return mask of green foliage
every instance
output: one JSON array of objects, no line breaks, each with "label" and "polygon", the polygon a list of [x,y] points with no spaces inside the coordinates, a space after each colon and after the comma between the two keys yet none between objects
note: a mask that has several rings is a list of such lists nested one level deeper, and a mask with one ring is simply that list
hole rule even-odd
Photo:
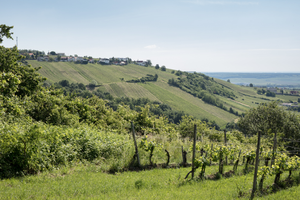
[{"label": "green foliage", "polygon": [[189,93],[194,96],[200,98],[205,102],[219,107],[225,110],[227,110],[223,103],[216,95],[218,95],[223,96],[228,98],[232,98],[236,97],[233,92],[223,87],[207,76],[203,74],[199,73],[190,73],[184,72],[185,77],[181,77],[176,80],[174,78],[170,79],[169,78],[168,84],[173,86],[178,87],[182,90]]},{"label": "green foliage", "polygon": [[[276,153],[276,157],[274,165],[270,166],[262,166],[258,172],[258,176],[260,179],[259,187],[260,191],[263,191],[263,183],[265,179],[269,176],[271,176],[275,175],[274,185],[275,187],[279,185],[280,183],[280,179],[281,173],[282,175],[284,171],[289,171],[289,178],[291,177],[292,171],[299,169],[300,165],[300,158],[296,156],[290,157],[283,153],[280,154]],[[270,151],[265,154],[265,158],[270,159],[271,157],[271,153]]]},{"label": "green foliage", "polygon": [[238,124],[240,128],[245,134],[250,135],[255,135],[260,130],[263,135],[267,137],[272,138],[274,133],[278,133],[278,141],[280,141],[280,137],[287,138],[289,142],[286,144],[282,142],[278,142],[280,146],[286,145],[288,146],[287,150],[291,150],[299,147],[299,143],[292,141],[300,139],[299,133],[300,129],[299,118],[295,114],[284,111],[276,102],[274,102],[267,104],[262,104],[255,108],[250,109],[239,121]]},{"label": "green foliage", "polygon": [[194,134],[193,132],[194,128],[194,125],[197,125],[197,134],[198,136],[202,136],[208,130],[209,130],[208,126],[207,126],[206,122],[202,121],[198,119],[196,119],[191,116],[183,116],[178,127],[179,130],[182,137],[188,137],[192,138]]},{"label": "green foliage", "polygon": [[9,31],[14,27],[12,26],[7,26],[3,24],[1,24],[0,27],[0,43],[4,42],[3,41],[4,36],[5,37],[9,39],[13,39],[11,35],[14,34]]},{"label": "green foliage", "polygon": [[133,79],[125,82],[133,83],[137,83],[141,82],[143,83],[148,82],[157,81],[158,77],[158,76],[156,73],[154,76],[150,74],[146,74],[148,75],[145,77],[144,77],[137,79]]},{"label": "green foliage", "polygon": [[152,140],[148,140],[148,136],[144,136],[146,137],[143,137],[139,145],[139,147],[150,153],[149,158],[150,165],[154,164],[152,162],[152,158],[154,150],[160,147],[161,145],[156,142]]},{"label": "green foliage", "polygon": [[210,163],[208,159],[207,160],[205,156],[203,156],[198,159],[195,159],[194,164],[196,169],[197,168],[201,168],[200,174],[199,176],[202,180],[203,176],[204,178],[205,172],[206,167],[210,165]]},{"label": "green foliage", "polygon": [[[16,95],[22,97],[29,95],[41,89],[40,84],[42,82],[46,79],[42,78],[37,72],[40,68],[34,68],[29,65],[24,65],[20,62],[23,57],[18,53],[17,47],[13,47],[12,49],[6,48],[4,46],[0,46],[0,64],[1,62],[0,69],[0,89],[1,95],[9,97]],[[1,32],[0,30],[1,36],[1,42],[3,41],[2,37],[11,38],[11,33],[9,32],[12,27],[8,27],[4,25],[1,25]]]},{"label": "green foliage", "polygon": [[276,94],[275,93],[268,90],[267,89],[266,96],[271,97],[276,97]]},{"label": "green foliage", "polygon": [[112,158],[119,159],[122,155],[123,151],[133,151],[132,147],[132,143],[128,136],[118,135],[111,133],[107,133],[85,125],[73,128],[69,127],[62,127],[47,125],[40,123],[32,123],[28,121],[21,123],[1,123],[0,126],[0,149],[1,153],[0,158],[0,164],[1,168],[0,173],[0,177],[9,177],[17,175],[33,173],[49,169],[53,169],[61,165],[68,165],[72,162],[78,160],[83,160],[92,161],[99,158],[108,159]]},{"label": "green foliage", "polygon": [[257,94],[265,94],[267,91],[266,90],[262,88],[263,89],[258,89],[257,92]]}]

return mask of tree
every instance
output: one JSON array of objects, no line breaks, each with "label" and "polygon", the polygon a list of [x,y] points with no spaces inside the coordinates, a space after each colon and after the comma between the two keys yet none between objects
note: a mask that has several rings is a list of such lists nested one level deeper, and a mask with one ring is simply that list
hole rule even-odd
[{"label": "tree", "polygon": [[67,80],[63,80],[58,83],[63,87],[69,87],[70,85],[69,81]]},{"label": "tree", "polygon": [[159,69],[160,68],[158,64],[156,64],[155,69]]},{"label": "tree", "polygon": [[179,70],[177,71],[176,71],[175,75],[180,76],[184,73],[183,72]]},{"label": "tree", "polygon": [[50,55],[56,55],[56,52],[52,51],[51,50]]},{"label": "tree", "polygon": [[[0,46],[0,94],[9,97],[16,95],[17,96],[23,97],[27,95],[31,95],[34,92],[42,89],[40,84],[47,79],[41,77],[37,72],[41,68],[34,68],[30,65],[25,65],[20,62],[24,57],[20,55],[18,50],[16,46],[12,48],[5,48],[4,46]],[[4,37],[12,39],[10,30],[13,26],[10,27],[5,25],[0,25],[1,30],[0,31],[0,41],[2,42]]]},{"label": "tree", "polygon": [[265,135],[269,133],[269,132],[273,133],[278,132],[278,133],[283,131],[283,127],[285,123],[285,120],[288,114],[289,113],[285,112],[282,108],[280,108],[276,102],[271,102],[273,103],[265,104],[260,104],[258,107],[250,109],[238,122],[238,125],[245,135],[254,135],[259,131],[261,131],[262,135]]},{"label": "tree", "polygon": [[226,81],[230,83],[230,79],[229,79]]},{"label": "tree", "polygon": [[248,85],[251,87],[253,87],[253,84],[251,83]]},{"label": "tree", "polygon": [[276,95],[275,93],[268,90],[267,89],[266,96],[273,97],[277,96]]},{"label": "tree", "polygon": [[[283,96],[284,92],[283,89],[280,89],[280,92]],[[298,101],[299,103],[299,98]]]},{"label": "tree", "polygon": [[146,62],[146,66],[152,66],[152,64],[151,60],[147,60]]},{"label": "tree", "polygon": [[161,71],[166,71],[166,67],[164,66],[162,66],[161,69]]},{"label": "tree", "polygon": [[11,35],[14,34],[10,32],[10,29],[14,28],[12,27],[14,26],[7,26],[3,24],[1,24],[0,27],[0,45],[3,41],[4,36],[5,37],[9,39],[13,39]]},{"label": "tree", "polygon": [[89,86],[88,84],[89,89],[93,90],[98,84],[97,81],[93,80],[89,83]]},{"label": "tree", "polygon": [[273,133],[278,133],[278,141],[282,141],[280,139],[280,135],[285,138],[287,150],[294,150],[300,147],[300,143],[298,142],[300,138],[300,120],[298,116],[291,112],[284,111],[275,101],[268,104],[261,104],[256,108],[251,109],[238,121],[238,125],[241,131],[246,135],[250,135],[250,136],[254,135],[260,131],[264,137],[268,138],[273,138]]}]

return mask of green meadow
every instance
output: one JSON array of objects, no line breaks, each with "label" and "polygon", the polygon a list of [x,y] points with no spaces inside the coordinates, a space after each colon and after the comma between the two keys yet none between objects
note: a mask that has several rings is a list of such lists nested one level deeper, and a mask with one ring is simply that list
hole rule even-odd
[{"label": "green meadow", "polygon": [[[60,169],[49,172],[42,173],[35,176],[28,176],[20,178],[14,178],[0,181],[0,198],[3,199],[210,199],[214,200],[241,199],[249,199],[253,181],[253,173],[245,175],[239,175],[217,180],[205,180],[197,179],[191,180],[190,178],[184,179],[186,175],[191,169],[189,168],[165,169],[158,169],[111,174],[101,173],[101,167],[93,164],[80,164],[73,167],[64,167]],[[255,199],[282,199],[291,200],[298,199],[300,195],[300,186],[296,185],[287,189],[282,190],[266,195],[256,195]],[[206,174],[212,174],[217,172],[217,166],[207,167]],[[270,177],[265,180],[265,186],[271,186],[274,177]],[[226,166],[225,171],[231,170],[233,166]],[[282,180],[286,179],[288,174],[284,173],[282,176]],[[239,166],[240,173],[243,166]],[[293,173],[298,175],[298,172]]]}]

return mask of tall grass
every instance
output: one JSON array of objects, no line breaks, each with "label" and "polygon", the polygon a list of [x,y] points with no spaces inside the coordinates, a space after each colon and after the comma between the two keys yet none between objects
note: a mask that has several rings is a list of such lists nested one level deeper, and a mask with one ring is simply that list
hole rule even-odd
[{"label": "tall grass", "polygon": [[[228,178],[222,178],[218,180],[185,180],[184,177],[191,168],[169,169],[158,169],[147,171],[116,173],[118,174],[113,175],[99,172],[100,166],[82,163],[74,167],[68,167],[53,171],[40,174],[36,176],[30,176],[0,181],[0,198],[3,199],[219,199],[223,200],[230,199],[238,199],[240,194],[243,194],[241,199],[249,199],[250,192],[252,185],[253,173],[246,175],[235,176]],[[254,199],[297,199],[300,194],[300,186],[295,186],[285,190],[279,191],[270,195],[258,196]],[[206,174],[212,174],[217,172],[217,166],[207,167]],[[273,178],[266,179],[266,185],[272,185]],[[229,171],[232,166],[227,166],[224,171]],[[286,173],[282,177],[284,178],[288,177]]]}]

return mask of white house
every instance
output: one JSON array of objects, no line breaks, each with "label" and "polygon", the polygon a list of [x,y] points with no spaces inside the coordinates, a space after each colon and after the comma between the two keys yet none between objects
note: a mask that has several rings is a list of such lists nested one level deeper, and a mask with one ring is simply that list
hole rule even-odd
[{"label": "white house", "polygon": [[42,57],[38,57],[37,60],[40,61],[48,61],[49,59],[49,57],[47,56],[40,56]]},{"label": "white house", "polygon": [[68,60],[68,57],[61,57],[60,61],[65,62],[69,61]]},{"label": "white house", "polygon": [[68,57],[68,62],[75,62],[75,57]]},{"label": "white house", "polygon": [[84,60],[84,58],[82,57],[75,57],[76,62],[77,61],[81,61],[80,62]]},{"label": "white house", "polygon": [[108,64],[110,63],[110,60],[106,58],[101,58],[99,61],[99,63]]},{"label": "white house", "polygon": [[145,61],[140,61],[138,60],[136,61],[137,65],[144,66],[145,66],[147,62]]}]

